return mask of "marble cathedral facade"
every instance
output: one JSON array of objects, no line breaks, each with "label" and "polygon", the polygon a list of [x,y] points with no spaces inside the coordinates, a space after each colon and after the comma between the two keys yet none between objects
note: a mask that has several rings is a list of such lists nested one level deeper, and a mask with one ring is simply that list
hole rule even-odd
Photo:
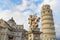
[{"label": "marble cathedral facade", "polygon": [[13,19],[12,17],[11,19],[7,21],[7,22],[2,19],[0,19],[0,40],[27,40],[27,32],[24,28],[23,30],[23,25],[17,25]]}]

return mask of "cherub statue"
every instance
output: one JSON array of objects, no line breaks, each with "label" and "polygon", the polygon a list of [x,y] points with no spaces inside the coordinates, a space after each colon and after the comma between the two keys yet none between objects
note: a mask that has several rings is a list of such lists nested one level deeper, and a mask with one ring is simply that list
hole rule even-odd
[{"label": "cherub statue", "polygon": [[37,17],[35,13],[34,15],[30,15],[28,19],[29,20],[30,28],[32,29],[36,29],[38,26],[38,22],[40,21],[40,17]]}]

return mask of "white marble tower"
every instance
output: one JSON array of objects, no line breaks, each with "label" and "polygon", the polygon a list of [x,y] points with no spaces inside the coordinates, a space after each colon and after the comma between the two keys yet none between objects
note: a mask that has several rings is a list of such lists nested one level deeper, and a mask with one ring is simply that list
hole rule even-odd
[{"label": "white marble tower", "polygon": [[56,36],[55,31],[54,23],[52,11],[50,7],[50,5],[46,5],[48,4],[44,5],[43,6],[41,12],[41,16],[42,28],[42,33],[43,31],[42,36],[42,40],[56,40]]}]

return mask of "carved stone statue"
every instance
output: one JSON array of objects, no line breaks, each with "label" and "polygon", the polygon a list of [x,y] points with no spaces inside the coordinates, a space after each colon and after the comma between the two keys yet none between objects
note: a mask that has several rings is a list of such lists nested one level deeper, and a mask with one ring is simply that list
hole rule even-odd
[{"label": "carved stone statue", "polygon": [[32,29],[36,29],[38,27],[38,23],[40,19],[40,18],[36,16],[36,14],[32,15],[30,15],[28,19],[29,20],[30,28]]}]

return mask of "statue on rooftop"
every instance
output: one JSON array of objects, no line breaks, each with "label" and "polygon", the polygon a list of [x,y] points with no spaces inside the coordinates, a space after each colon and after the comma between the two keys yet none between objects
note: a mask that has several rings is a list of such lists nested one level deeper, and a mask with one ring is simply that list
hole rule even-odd
[{"label": "statue on rooftop", "polygon": [[40,21],[40,17],[37,17],[35,13],[34,15],[30,15],[28,19],[29,20],[30,28],[32,29],[36,29],[38,26],[38,22]]}]

